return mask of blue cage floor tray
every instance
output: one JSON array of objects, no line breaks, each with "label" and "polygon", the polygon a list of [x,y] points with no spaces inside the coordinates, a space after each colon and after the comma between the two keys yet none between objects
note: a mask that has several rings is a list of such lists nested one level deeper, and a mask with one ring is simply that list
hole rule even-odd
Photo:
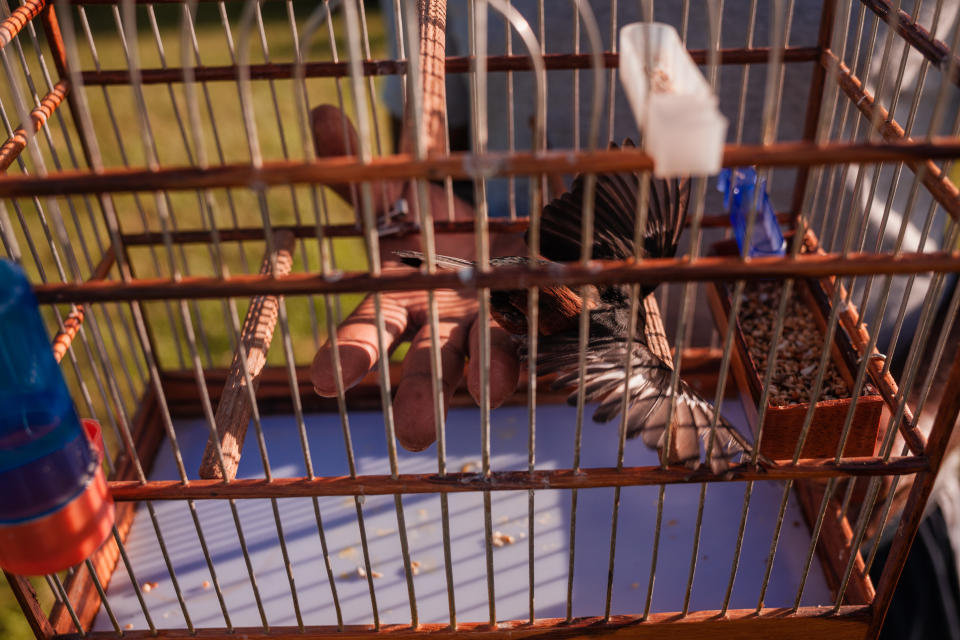
[{"label": "blue cage floor tray", "polygon": [[[621,497],[612,600],[613,614],[642,613],[646,600],[653,547],[659,487],[624,487]],[[721,607],[731,570],[746,484],[716,483],[708,486],[690,610],[713,610]],[[302,620],[307,625],[337,625],[331,588],[324,566],[312,499],[298,498],[277,500]],[[546,490],[535,493],[535,616],[547,618],[566,616],[571,508],[570,490]],[[579,491],[572,598],[574,617],[604,614],[614,489],[600,488]],[[153,507],[194,627],[225,627],[225,621],[186,501],[157,501]],[[487,621],[489,615],[482,493],[449,494],[450,532],[457,621]],[[514,540],[493,550],[495,604],[497,620],[528,618],[528,493],[524,491],[491,492],[493,528]],[[432,494],[404,496],[403,505],[412,561],[419,562],[419,572],[413,579],[420,622],[449,623],[449,608],[442,539],[440,498]],[[235,501],[264,612],[269,626],[297,625],[291,586],[283,561],[270,499]],[[693,545],[700,485],[667,485],[651,611],[679,611],[683,605]],[[318,498],[344,624],[372,624],[373,610],[367,581],[357,569],[364,565],[355,501],[349,497]],[[382,623],[409,623],[411,615],[393,496],[368,496],[362,506],[372,565],[377,609]],[[262,621],[228,501],[204,500],[195,502],[232,625],[260,626]],[[763,481],[754,486],[730,608],[755,608],[757,603],[783,488],[781,482]],[[157,628],[187,626],[148,513],[141,503],[125,546],[139,582],[157,584],[143,596]],[[810,539],[800,508],[791,495],[764,606],[793,606]],[[559,404],[537,407],[537,468],[570,468],[573,456],[575,410]],[[491,412],[491,467],[495,470],[526,470],[528,427],[525,407],[504,407]],[[339,415],[313,413],[305,418],[316,475],[347,475],[348,471]],[[274,478],[307,475],[294,416],[266,416],[263,425]],[[350,425],[359,474],[389,474],[383,419],[379,412],[350,412]],[[447,425],[448,470],[457,471],[480,460],[479,410],[473,409],[451,409]],[[108,600],[122,628],[148,628],[135,592],[121,561],[108,587]],[[616,465],[617,425],[597,425],[586,419],[583,432],[582,467],[606,467]],[[186,468],[195,478],[209,430],[203,420],[182,420],[175,425]],[[802,605],[831,604],[831,597],[816,556],[802,597]],[[436,473],[436,448],[399,455],[400,473]],[[237,477],[264,477],[252,425]],[[163,443],[149,479],[178,479],[169,443]],[[658,456],[638,441],[627,441],[626,466],[656,465]],[[738,401],[726,401],[723,414],[737,425],[746,423]],[[93,629],[113,630],[102,607]]]}]

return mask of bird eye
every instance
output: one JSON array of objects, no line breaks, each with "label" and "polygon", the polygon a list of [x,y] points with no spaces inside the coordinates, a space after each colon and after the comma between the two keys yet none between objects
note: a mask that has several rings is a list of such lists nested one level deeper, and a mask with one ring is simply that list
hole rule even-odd
[{"label": "bird eye", "polygon": [[494,317],[502,327],[511,333],[516,334],[522,334],[527,332],[527,319],[525,314],[521,313],[516,309],[505,306],[504,307],[496,308],[492,310]]}]

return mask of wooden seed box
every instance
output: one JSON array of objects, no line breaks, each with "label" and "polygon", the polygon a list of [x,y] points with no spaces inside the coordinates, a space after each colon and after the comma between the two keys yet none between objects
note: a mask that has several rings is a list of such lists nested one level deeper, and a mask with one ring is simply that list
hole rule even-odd
[{"label": "wooden seed box", "polygon": [[[775,406],[769,398],[764,420],[764,433],[760,452],[775,460],[792,459],[809,406],[808,402]],[[812,423],[800,458],[830,458],[835,456],[851,398],[823,400],[816,403]],[[731,367],[740,392],[745,412],[755,435],[758,431],[758,412],[764,369],[759,370],[750,354],[739,317],[734,337]],[[861,395],[856,405],[852,425],[843,452],[845,457],[865,457],[874,455],[879,424],[884,405],[883,398],[874,391],[869,395]],[[794,292],[811,310],[822,340],[825,333],[833,284],[827,279],[803,279],[794,281]],[[857,369],[857,356],[844,329],[838,324],[831,347],[831,358],[848,389],[853,387]],[[707,287],[709,302],[720,335],[725,336],[732,300],[732,282],[712,282]],[[731,255],[738,251],[734,240],[716,243],[713,248],[717,255]]]}]

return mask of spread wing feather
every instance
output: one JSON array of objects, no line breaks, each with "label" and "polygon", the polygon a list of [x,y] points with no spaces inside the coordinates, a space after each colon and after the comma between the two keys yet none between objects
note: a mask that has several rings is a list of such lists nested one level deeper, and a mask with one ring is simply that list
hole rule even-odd
[{"label": "spread wing feather", "polygon": [[[593,337],[587,350],[583,383],[586,401],[599,404],[593,416],[596,422],[608,422],[619,416],[623,407],[624,394],[629,389],[627,412],[627,438],[640,437],[647,446],[659,449],[663,448],[671,397],[671,369],[641,342],[635,341],[630,349],[631,371],[629,386],[624,385],[627,341],[617,337]],[[677,427],[674,444],[682,463],[696,464],[701,458],[701,445],[714,472],[723,472],[741,453],[750,452],[750,443],[720,415],[714,436],[711,429],[714,407],[681,379],[677,391],[677,407],[674,416]],[[558,389],[575,388],[568,401],[576,402],[579,374],[577,336],[572,335],[554,344],[554,337],[548,351],[538,354],[538,374],[558,374],[552,386]]]},{"label": "spread wing feather", "polygon": [[[594,238],[591,254],[592,259],[626,259],[634,255],[634,231],[639,185],[639,174],[631,172],[596,174],[594,218]],[[644,235],[644,250],[647,257],[671,257],[675,255],[687,217],[690,188],[690,179],[655,179],[651,177],[647,224]],[[580,260],[581,254],[582,211],[585,191],[585,176],[578,175],[570,190],[544,207],[541,222],[541,253],[550,260],[564,262]],[[629,139],[624,142],[624,147],[634,147]],[[611,149],[617,149],[616,145],[611,143]]]}]

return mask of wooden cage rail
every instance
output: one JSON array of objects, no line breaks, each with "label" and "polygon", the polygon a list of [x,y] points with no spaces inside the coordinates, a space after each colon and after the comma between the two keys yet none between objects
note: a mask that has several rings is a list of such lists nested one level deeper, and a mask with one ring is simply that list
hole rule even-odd
[{"label": "wooden cage rail", "polygon": [[[192,419],[205,417],[197,385],[196,372],[192,369],[163,369],[160,374],[163,391],[173,419]],[[684,349],[682,357],[682,376],[697,390],[716,390],[721,354],[720,348],[695,347]],[[268,366],[261,373],[261,384],[257,394],[258,406],[262,414],[288,413],[292,411],[289,371],[284,366]],[[378,375],[376,371],[369,373],[354,386],[345,391],[344,400],[349,411],[379,411],[382,407]],[[338,399],[322,397],[315,394],[307,365],[300,365],[295,368],[297,384],[301,398],[301,406],[309,413],[338,412]],[[212,402],[218,401],[230,369],[224,368],[204,368],[204,377],[207,391]],[[538,404],[563,404],[569,395],[567,391],[551,389],[550,384],[554,378],[546,376],[539,379],[536,395]],[[476,403],[470,393],[464,380],[456,387],[450,401],[450,408],[476,407]],[[526,405],[527,381],[520,380],[515,394],[506,400],[503,406]],[[390,365],[391,391],[402,376],[402,364],[394,363]],[[725,397],[734,398],[737,390],[731,385],[727,385]]]},{"label": "wooden cage rail", "polygon": [[[938,68],[945,71],[952,57],[954,61],[954,74],[950,79],[955,84],[960,84],[960,57],[953,53],[945,43],[937,39],[922,26],[913,21],[910,15],[900,8],[899,2],[896,9],[895,25],[897,33],[908,42],[910,46],[926,58]],[[859,0],[885,23],[889,23],[889,17],[894,8],[887,0]]]},{"label": "wooden cage rail", "polygon": [[[96,5],[115,5],[120,4],[123,0],[67,0],[67,4],[75,6]],[[184,0],[134,0],[134,4],[138,5],[149,4],[154,4],[159,5],[170,4],[181,5]],[[200,3],[212,3],[216,2],[237,3],[241,3],[246,0],[196,0]],[[282,0],[261,0],[261,2],[278,2]]]},{"label": "wooden cage rail", "polygon": [[704,257],[692,262],[684,258],[631,261],[595,261],[585,266],[571,263],[551,265],[545,268],[523,265],[502,266],[492,270],[467,272],[439,271],[433,274],[402,272],[374,276],[364,272],[341,273],[328,276],[314,273],[297,273],[278,278],[258,275],[242,275],[225,278],[194,276],[174,280],[163,278],[130,280],[126,282],[96,281],[36,285],[34,289],[40,303],[85,302],[241,297],[265,294],[293,295],[357,293],[406,290],[500,288],[505,281],[518,288],[564,284],[568,286],[605,283],[623,284],[692,281],[752,280],[774,278],[845,276],[886,274],[900,275],[929,272],[960,273],[960,252],[941,251],[926,253],[905,253],[898,255],[856,253],[844,257],[839,254],[801,255],[797,257],[768,257],[743,261],[738,257]]},{"label": "wooden cage rail", "polygon": [[[652,613],[648,616],[632,615],[619,615],[576,618],[570,621],[563,618],[500,621],[494,627],[487,623],[458,623],[454,630],[447,624],[421,624],[416,627],[406,624],[385,624],[376,629],[371,625],[272,627],[266,633],[262,627],[238,627],[231,630],[223,629],[165,629],[154,635],[148,630],[133,630],[124,632],[123,637],[132,640],[204,640],[265,637],[274,640],[294,640],[306,637],[328,637],[340,640],[360,640],[385,637],[395,640],[454,640],[465,637],[487,640],[537,638],[583,638],[612,636],[638,638],[658,638],[665,634],[677,640],[691,640],[716,637],[729,638],[775,637],[779,640],[806,640],[811,637],[840,638],[861,637],[871,618],[871,607],[867,605],[847,605],[839,608],[821,606],[801,607],[796,610],[785,608],[727,610],[723,615],[718,611],[700,611],[682,615],[675,613]],[[87,633],[85,637],[91,640],[116,639],[116,634],[111,631]],[[77,637],[70,634],[56,637],[65,639]]]},{"label": "wooden cage rail", "polygon": [[[420,625],[325,627],[135,631],[122,633],[126,638],[216,638],[249,635],[297,639],[305,634],[343,638],[365,638],[384,634],[413,639],[425,634],[444,639],[464,634],[486,638],[609,635],[652,636],[666,632],[677,637],[776,635],[786,640],[814,635],[856,637],[878,630],[930,490],[959,401],[954,398],[941,404],[930,442],[909,440],[913,457],[812,459],[761,469],[744,467],[724,476],[676,467],[495,472],[489,477],[470,475],[333,478],[220,481],[135,482],[122,454],[111,487],[118,502],[118,541],[125,539],[138,500],[249,498],[541,489],[568,489],[725,481],[871,477],[916,474],[917,481],[878,589],[856,594],[856,606],[695,612],[566,620],[507,621],[496,624]],[[647,261],[641,264],[598,262],[589,266],[476,273],[464,283],[456,274],[406,275],[403,282],[354,273],[325,278],[310,273],[284,277],[185,278],[182,286],[163,279],[49,285],[36,289],[44,302],[166,299],[416,288],[493,286],[508,277],[525,284],[595,282],[628,282],[787,277],[960,271],[960,252],[889,256],[866,254],[809,256],[768,261]],[[262,172],[238,164],[205,172],[193,168],[57,173],[41,182],[33,176],[0,178],[0,195],[29,195],[115,192],[342,182],[383,179],[385,170],[395,172],[395,178],[452,176],[546,174],[652,168],[652,162],[642,154],[604,158],[603,152],[568,157],[523,155],[474,157],[464,154],[415,163],[407,154],[369,164],[321,160],[315,164],[269,163]],[[930,159],[960,157],[960,137],[909,141],[893,121],[879,144],[786,143],[765,147],[727,147],[726,165],[807,166],[830,164],[906,161],[914,171],[923,166],[925,186],[949,213],[960,220],[956,188],[942,175]],[[885,21],[889,15],[908,44],[942,69],[952,62],[951,52],[901,11],[895,17],[887,0],[860,0]],[[28,586],[14,580],[12,584],[39,638],[75,637],[61,601],[47,618]],[[163,432],[158,423],[157,398],[147,391],[135,418],[135,448],[149,468]],[[90,630],[101,603],[82,567],[67,584],[68,597],[77,604],[82,628]],[[23,16],[36,17],[46,5],[45,26],[57,25],[48,0],[26,0],[19,19],[0,23],[0,47],[24,27]],[[810,60],[822,73],[831,58],[823,37],[817,47],[789,47],[783,52],[787,62]],[[117,568],[118,546],[111,541],[94,555],[93,567],[104,586]],[[868,118],[874,106],[850,72],[841,70],[840,87]],[[770,59],[769,49],[722,50],[721,63],[763,63]],[[125,69],[82,73],[85,83],[129,83]],[[490,70],[523,70],[531,64],[526,56],[503,56],[489,60]],[[550,56],[549,69],[589,68],[589,56]],[[253,78],[290,77],[292,65],[251,65]],[[364,74],[404,73],[403,61],[366,61]],[[236,79],[236,67],[200,67],[195,80]],[[319,77],[346,77],[347,64],[313,63],[306,68]],[[221,230],[221,240],[263,240],[263,229]],[[124,234],[123,245],[140,246],[164,241],[159,233]],[[861,353],[866,341],[856,342],[862,328],[851,312],[839,318]],[[467,72],[470,58],[441,58],[441,73]],[[820,545],[834,550],[853,541],[847,530],[838,544],[827,541],[835,516],[831,510]],[[148,69],[145,82],[163,83],[183,69]],[[209,242],[209,232],[187,231],[176,235],[176,242]],[[63,41],[51,42],[60,77],[66,78]],[[83,306],[66,320],[64,334],[76,333],[83,319]],[[331,225],[327,236],[358,234],[354,225]],[[296,237],[317,237],[317,226],[300,225],[291,232]],[[472,223],[442,227],[453,233],[474,231]],[[117,4],[120,0],[67,0],[73,4]],[[955,363],[948,384],[960,385],[960,364]],[[610,69],[619,62],[615,54],[605,54],[604,65]],[[85,637],[114,638],[114,632],[93,632]],[[519,231],[518,223],[503,221],[504,228]],[[183,0],[155,0],[180,5]],[[906,414],[900,429],[911,424]]]},{"label": "wooden cage rail", "polygon": [[[889,370],[881,377],[883,370],[883,360],[871,357],[868,367],[868,374],[880,393],[891,412],[896,410],[899,386]],[[916,425],[914,419],[914,414],[909,404],[904,403],[903,416],[900,422],[900,432],[911,452],[920,455],[926,448],[927,440],[923,433]],[[855,349],[862,354],[869,343],[869,335],[865,326],[859,322],[859,316],[848,305],[840,313],[840,321],[850,337]],[[875,346],[872,354],[880,354]],[[845,296],[845,292],[841,286],[841,296]]]},{"label": "wooden cage rail", "polygon": [[4,570],[3,574],[18,603],[24,612],[30,614],[25,616],[30,627],[36,638],[52,638],[55,632],[49,620],[42,607],[34,589],[29,580],[25,577],[9,573]]},{"label": "wooden cage rail", "polygon": [[[860,358],[864,357],[866,349],[871,340],[865,324],[861,320],[860,311],[851,303],[841,304],[838,316],[838,321],[851,341],[851,345]],[[874,345],[868,365],[868,375],[880,393],[890,411],[895,413],[897,409],[897,398],[899,386],[889,369],[883,376],[884,361],[873,356],[881,354]],[[926,447],[926,439],[914,423],[914,414],[909,404],[905,403],[903,417],[900,423],[900,432],[913,455],[922,455]],[[838,295],[840,300],[848,300],[848,291],[836,278],[826,278],[824,284],[823,293],[831,292],[839,288]],[[808,252],[816,254],[824,253],[815,234],[808,230],[804,238],[804,246]]]},{"label": "wooden cage rail", "polygon": [[[940,69],[945,69],[951,57],[958,59],[942,41],[938,40],[901,9],[897,8],[895,20],[897,32],[917,51]],[[15,26],[23,19],[35,17],[46,4],[46,0],[30,0],[13,13],[21,12],[9,27],[0,27],[0,46],[5,45],[24,25]],[[764,48],[721,50],[720,64],[765,62],[770,52],[763,54]],[[84,72],[84,82],[88,84],[112,84],[129,82],[129,74],[124,70],[107,70],[101,73]],[[404,63],[397,61],[366,61],[363,69],[365,74],[373,75],[403,73]],[[143,83],[183,81],[182,69],[144,69]],[[820,52],[820,47],[785,47],[784,62],[814,60]],[[883,21],[887,22],[894,7],[886,0],[859,0]],[[346,64],[311,68],[312,63],[307,65],[307,76],[312,78],[311,71],[325,69],[317,75],[347,75]],[[447,73],[467,72],[469,62],[467,58],[448,58]],[[549,54],[544,56],[548,69],[589,68],[589,56],[558,56],[583,58],[575,63],[583,66],[552,66],[548,60],[557,56]],[[251,65],[251,78],[268,78],[293,77],[272,75],[258,76],[254,69],[261,67],[264,74],[275,73],[267,69],[290,65]],[[498,68],[490,67],[490,70],[529,70],[529,59],[525,56],[503,56],[499,58],[524,58],[527,62],[513,63],[525,66]],[[215,67],[200,67],[195,70],[197,80],[228,79],[236,78],[234,66],[234,75],[215,78],[203,78],[203,74],[210,72]],[[119,4],[120,0],[70,0],[72,5]],[[178,4],[180,0],[134,0],[138,4]],[[706,51],[694,50],[690,51],[698,65],[706,61]],[[604,61],[607,66],[616,66],[616,54],[607,54]],[[960,84],[960,66],[957,66],[952,81]],[[178,79],[167,79],[171,71],[179,73]],[[119,79],[116,74],[123,74],[124,79]],[[456,65],[449,67],[451,60]]]},{"label": "wooden cage rail", "polygon": [[[120,4],[123,0],[67,0],[68,4],[76,6],[95,5],[115,5]],[[159,5],[170,4],[181,5],[183,0],[134,0],[134,4],[140,5],[145,4],[155,4]],[[212,3],[216,2],[237,3],[241,3],[246,0],[196,0],[200,3]],[[282,0],[261,0],[261,2],[278,2]]]},{"label": "wooden cage rail", "polygon": [[[203,244],[215,242],[213,231],[198,229],[180,229],[166,233],[152,231],[121,233],[120,238],[123,245],[129,248],[164,244],[168,237],[173,244]],[[216,233],[221,242],[264,241],[266,233],[263,227],[219,228]],[[485,226],[489,234],[508,233],[522,233],[527,230],[529,221],[525,216],[514,220],[499,218],[488,219]],[[454,220],[435,219],[433,223],[434,234],[473,234],[477,230],[474,220]],[[365,231],[357,224],[328,224],[319,226],[323,238],[348,237],[362,237]],[[280,225],[272,227],[275,233],[283,231],[292,233],[295,238],[316,239],[318,235],[318,225],[302,224],[298,225]],[[730,228],[730,214],[706,214],[700,221],[700,228]],[[407,233],[417,233],[420,227],[414,223],[404,226],[394,222],[397,231],[392,234],[402,236]],[[792,213],[777,213],[778,220],[783,224],[791,223]],[[687,219],[687,227],[693,222]]]},{"label": "wooden cage rail", "polygon": [[[186,230],[180,229],[166,234],[151,231],[121,234],[121,240],[126,247],[160,245],[168,236],[173,244],[213,243],[213,233],[209,230]],[[266,232],[263,227],[218,228],[217,235],[221,242],[252,241],[264,241]],[[525,217],[514,220],[504,219],[490,219],[486,226],[489,233],[524,233],[528,227],[528,221]],[[319,230],[324,238],[349,237],[361,237],[365,233],[358,224],[329,224],[319,226]],[[451,221],[439,219],[434,221],[434,233],[445,234],[474,233],[476,228],[474,221],[470,220]],[[281,225],[272,227],[274,232],[289,232],[296,238],[314,239],[318,238],[318,225],[301,224],[289,226]],[[412,223],[409,228],[410,233],[418,232],[419,227]],[[402,226],[396,235],[403,235],[405,231]]]},{"label": "wooden cage rail", "polygon": [[[242,358],[239,349],[234,357],[219,397],[214,421],[219,440],[219,456],[214,442],[210,439],[205,448],[198,474],[203,479],[234,481],[239,464],[246,433],[253,411],[247,379],[255,394],[259,386],[278,317],[280,297],[265,295],[252,299],[241,332],[240,342],[246,357]],[[672,362],[671,352],[656,297],[648,296],[643,300],[645,321],[644,328],[646,342],[653,352],[665,362]],[[280,276],[290,273],[295,240],[293,234],[283,231],[273,234],[274,253],[265,255],[259,273]],[[682,437],[674,436],[673,445],[667,455],[667,463],[673,464],[699,455],[699,441],[686,442],[687,449],[681,448]],[[679,431],[675,421],[669,428],[673,434]]]},{"label": "wooden cage rail", "polygon": [[[876,103],[873,96],[865,90],[861,81],[852,74],[848,67],[831,52],[825,52],[825,61],[829,60],[838,65],[838,81],[840,87],[869,123],[878,122],[878,132],[888,141],[908,140],[904,129],[894,120],[889,118],[888,111]],[[960,220],[960,191],[934,162],[929,160],[907,160],[906,163],[916,176],[922,170],[922,182],[934,199],[956,220]]]},{"label": "wooden cage rail", "polygon": [[[378,157],[366,164],[349,157],[323,158],[311,163],[288,161],[265,162],[260,168],[245,164],[228,164],[204,168],[189,166],[165,167],[154,170],[139,168],[111,168],[99,172],[77,171],[54,172],[43,178],[33,175],[0,177],[0,197],[52,196],[67,193],[79,195],[164,190],[170,191],[258,186],[263,187],[296,184],[330,184],[384,180],[463,178],[564,174],[584,172],[653,171],[653,159],[642,151],[620,150],[591,151],[548,151],[537,154],[527,152],[471,154],[457,153],[417,161],[405,154]],[[876,143],[854,143],[832,142],[821,144],[803,141],[784,142],[767,145],[726,145],[722,166],[787,167],[948,159],[960,158],[960,137],[935,137],[921,140],[898,140]]]},{"label": "wooden cage rail", "polygon": [[[32,133],[39,132],[53,113],[60,105],[69,91],[69,81],[61,80],[54,85],[51,91],[43,97],[40,104],[30,112],[30,125]],[[26,146],[28,137],[26,125],[22,123],[0,148],[0,172],[6,171]]]},{"label": "wooden cage rail", "polygon": [[706,482],[768,481],[885,476],[912,474],[927,470],[929,465],[926,457],[906,456],[883,461],[880,457],[845,457],[837,464],[833,458],[809,459],[757,468],[742,466],[717,474],[704,466],[694,471],[679,464],[663,468],[659,466],[594,468],[525,471],[492,471],[488,477],[478,473],[449,473],[443,476],[432,474],[401,474],[396,478],[386,475],[375,475],[304,478],[236,479],[226,484],[220,479],[191,480],[187,485],[178,480],[141,482],[134,480],[109,482],[111,494],[116,501],[287,498],[368,495],[402,495],[491,491],[560,490],[674,484],[696,484]]},{"label": "wooden cage rail", "polygon": [[[771,52],[769,47],[723,48],[719,52],[719,63],[726,65],[761,64],[769,60]],[[588,54],[543,54],[546,70],[558,70],[591,69],[593,57]],[[296,77],[296,65],[292,63],[261,63],[248,66],[251,80],[288,79]],[[128,69],[82,70],[81,75],[84,85],[121,85],[131,83]],[[531,57],[523,55],[498,55],[487,57],[487,70],[491,72],[528,71],[533,69]],[[239,77],[239,67],[235,65],[199,66],[190,69],[196,82],[223,81],[236,81]],[[350,76],[350,62],[305,62],[304,75],[309,78],[333,78]],[[380,76],[405,74],[407,65],[403,60],[384,59],[362,61],[363,76]],[[179,83],[185,80],[184,68],[180,67],[148,68],[140,71],[142,84]],[[785,63],[818,61],[821,52],[817,47],[786,47],[782,54]],[[463,74],[471,71],[471,58],[465,56],[445,57],[445,72],[449,74]],[[619,54],[606,52],[603,56],[604,68],[615,69],[619,64]],[[706,64],[708,50],[690,50],[691,55],[698,64]]]}]

